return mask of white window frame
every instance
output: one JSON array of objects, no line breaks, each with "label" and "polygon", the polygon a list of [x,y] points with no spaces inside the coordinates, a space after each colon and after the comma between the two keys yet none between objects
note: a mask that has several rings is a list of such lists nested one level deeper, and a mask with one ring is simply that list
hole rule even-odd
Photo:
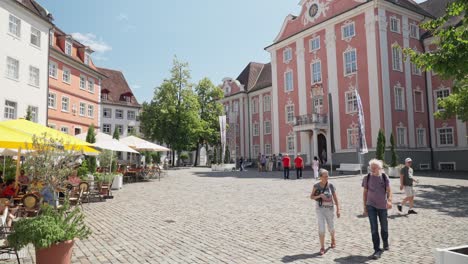
[{"label": "white window frame", "polygon": [[108,99],[108,93],[101,93],[101,100],[103,101],[107,101]]},{"label": "white window frame", "polygon": [[254,155],[258,155],[259,152],[260,154],[260,146],[258,145],[253,145],[252,148],[252,152],[253,150]]},{"label": "white window frame", "polygon": [[[258,106],[259,106],[258,102],[259,102],[258,98],[253,98],[252,101],[252,114],[257,114],[259,111],[258,112],[259,108]],[[229,108],[229,105],[228,106]]]},{"label": "white window frame", "polygon": [[[437,99],[441,98],[443,99],[447,97],[451,94],[451,92],[449,88],[439,88],[441,89],[434,90],[434,94],[435,98],[434,103],[435,101],[435,109],[438,111],[445,111],[445,109],[443,107],[439,106],[438,102],[439,100]],[[441,93],[443,93],[447,92],[448,90],[448,95],[442,94],[442,97],[439,97],[438,95],[439,91]]]},{"label": "white window frame", "polygon": [[[344,76],[347,76],[355,74],[358,70],[357,59],[357,53],[356,48],[345,51],[343,54],[344,72]],[[347,56],[348,52],[350,55],[350,61],[347,60]],[[354,62],[352,59],[352,55],[354,52]],[[349,66],[350,71],[348,73],[348,64]]]},{"label": "white window frame", "polygon": [[[112,124],[103,124],[103,133],[110,134],[111,134],[112,130]],[[108,127],[108,129],[110,130],[106,131]]]},{"label": "white window frame", "polygon": [[233,104],[233,112],[238,112],[239,110],[239,102],[238,101],[234,101]]},{"label": "white window frame", "polygon": [[[69,112],[70,106],[70,98],[66,96],[62,96],[61,101],[61,111],[64,112]],[[66,99],[66,101],[67,101],[65,105],[67,106],[65,110],[64,107],[64,99]]]},{"label": "white window frame", "polygon": [[[41,44],[41,31],[31,26],[30,44],[36,47],[40,48]],[[38,43],[33,43],[36,41]]]},{"label": "white window frame", "polygon": [[394,101],[395,105],[394,106],[396,111],[405,111],[405,88],[398,85],[395,86],[394,87]]},{"label": "white window frame", "polygon": [[6,62],[6,67],[5,76],[10,79],[17,80],[19,80],[19,76],[20,64],[19,60],[16,59],[11,57],[7,57]]},{"label": "white window frame", "polygon": [[128,125],[127,128],[127,135],[128,135],[133,131],[134,132],[135,131],[135,127],[133,126]]},{"label": "white window frame", "polygon": [[87,116],[90,118],[94,118],[94,105],[90,104],[88,104],[87,109]]},{"label": "white window frame", "polygon": [[21,19],[11,14],[9,14],[9,28],[8,30],[9,34],[10,34],[18,38],[21,38]]},{"label": "white window frame", "polygon": [[95,85],[94,79],[90,78],[88,80],[88,90],[90,93],[94,93],[95,91],[94,83]]},{"label": "white window frame", "polygon": [[426,129],[424,128],[417,128],[416,131],[416,146],[419,148],[423,148],[427,146],[426,139]]},{"label": "white window frame", "polygon": [[409,35],[410,37],[415,39],[419,39],[419,26],[415,23],[410,23],[409,28]]},{"label": "white window frame", "polygon": [[411,64],[412,73],[413,75],[422,76],[422,72],[421,69],[416,66],[416,64],[412,63]]},{"label": "white window frame", "polygon": [[49,44],[50,46],[54,46],[54,31],[53,29],[49,31]]},{"label": "white window frame", "polygon": [[[296,147],[295,136],[293,135],[288,135],[286,138],[286,145],[287,153],[291,155],[295,155],[296,151],[295,152]],[[292,144],[292,149],[291,147]]]},{"label": "white window frame", "polygon": [[[319,83],[323,82],[322,81],[322,72],[321,61],[319,60],[317,61],[315,61],[310,64],[311,70],[311,78],[312,84]],[[315,71],[318,70],[318,72]]]},{"label": "white window frame", "polygon": [[[124,117],[124,110],[120,109],[115,109],[115,118],[118,119],[123,119]],[[118,113],[121,113],[121,115],[119,118]]]},{"label": "white window frame", "polygon": [[265,120],[264,123],[264,135],[270,135],[271,133],[271,121],[269,120]]},{"label": "white window frame", "polygon": [[[437,142],[439,147],[448,147],[455,146],[454,129],[453,127],[445,127],[441,128],[437,128]],[[448,143],[442,144],[441,136],[443,135],[446,137],[445,140],[447,143],[448,135],[451,135],[451,143]],[[451,130],[451,133],[447,133],[441,134],[442,129],[443,130]]]},{"label": "white window frame", "polygon": [[260,127],[259,123],[255,122],[254,124],[253,122],[253,136],[259,136],[259,133]]},{"label": "white window frame", "polygon": [[19,103],[9,100],[5,100],[4,103],[4,118],[7,119],[16,119],[18,111],[17,112],[18,104]]},{"label": "white window frame", "polygon": [[270,112],[271,110],[271,99],[270,95],[264,95],[263,100],[263,111],[266,112]]},{"label": "white window frame", "polygon": [[[390,31],[396,33],[400,34],[401,32],[401,26],[400,19],[394,16],[393,16],[391,17],[390,18]],[[397,28],[395,30],[394,26],[394,24]]]},{"label": "white window frame", "polygon": [[80,84],[79,86],[81,90],[86,90],[87,84],[87,80],[86,76],[82,75],[80,75]]},{"label": "white window frame", "polygon": [[358,147],[359,139],[359,130],[356,126],[356,128],[348,128],[347,131],[347,148],[350,149],[355,149]]},{"label": "white window frame", "polygon": [[106,118],[112,118],[112,108],[103,108],[103,117]]},{"label": "white window frame", "polygon": [[319,50],[321,48],[320,37],[321,36],[317,36],[309,40],[309,48],[310,52],[313,52]]},{"label": "white window frame", "polygon": [[118,130],[119,134],[119,135],[123,135],[124,127],[124,126],[120,124],[116,124],[115,127],[114,131],[117,130]]},{"label": "white window frame", "polygon": [[264,151],[265,155],[269,155],[268,156],[272,154],[272,151],[271,144],[265,144],[264,149],[265,147]]},{"label": "white window frame", "polygon": [[29,67],[29,84],[33,86],[38,87],[40,86],[40,72],[39,68],[35,67],[31,65]]},{"label": "white window frame", "polygon": [[[294,78],[293,71],[291,70],[287,70],[284,74],[284,88],[285,92],[289,92],[294,91]],[[288,80],[290,80],[290,85],[288,85]],[[290,76],[290,79],[288,79],[288,76]]]},{"label": "white window frame", "polygon": [[[424,113],[425,111],[424,99],[424,95],[423,91],[419,90],[415,90],[413,91],[414,105],[414,111],[418,113]],[[417,109],[417,103],[418,97],[416,95],[418,92],[420,95],[421,105],[421,109]]]},{"label": "white window frame", "polygon": [[89,52],[85,52],[84,57],[84,64],[89,65],[90,63],[90,56]]},{"label": "white window frame", "polygon": [[402,52],[399,45],[392,45],[392,68],[394,71],[398,71],[403,72],[403,61]]},{"label": "white window frame", "polygon": [[56,129],[56,124],[52,123],[48,123],[48,125],[47,125],[49,128]]},{"label": "white window frame", "polygon": [[[356,92],[354,91],[349,91],[345,92],[345,100],[346,110],[346,114],[357,113],[358,111],[358,106]],[[351,105],[353,106],[352,108],[351,110]]]},{"label": "white window frame", "polygon": [[[295,119],[295,108],[294,104],[287,104],[289,105],[285,105],[285,123],[290,124],[290,123],[294,123]],[[293,113],[292,114],[292,115],[289,114]],[[293,111],[290,111],[291,110]]]},{"label": "white window frame", "polygon": [[50,61],[49,62],[49,77],[53,77],[51,78],[57,79],[58,77],[58,64],[56,62]]},{"label": "white window frame", "polygon": [[[70,69],[66,67],[62,67],[62,80],[64,83],[71,84],[71,71]],[[68,76],[68,80],[65,79],[66,76]],[[68,72],[68,75],[64,73]]]},{"label": "white window frame", "polygon": [[70,55],[68,56],[72,56],[72,52],[73,46],[71,42],[72,41],[66,40],[65,43],[65,51],[64,49],[65,54]]},{"label": "white window frame", "polygon": [[[438,169],[441,171],[456,171],[456,162],[439,162],[438,165]],[[442,170],[442,166],[445,165],[453,165],[453,170]]]},{"label": "white window frame", "polygon": [[31,121],[32,121],[37,123],[38,121],[38,114],[39,108],[37,106],[33,106],[29,105],[29,106],[31,113]]},{"label": "white window frame", "polygon": [[289,63],[292,59],[292,48],[288,47],[283,50],[283,62],[285,63]]},{"label": "white window frame", "polygon": [[[127,113],[127,120],[135,120],[136,118],[136,112],[132,110],[128,110]],[[132,115],[129,113],[133,113],[133,115]]]},{"label": "white window frame", "polygon": [[[342,36],[342,40],[345,40],[353,38],[355,35],[356,37],[356,32],[354,20],[353,22],[347,23],[343,25],[342,24],[341,30]],[[352,29],[352,35],[348,35],[346,34],[350,34],[350,29]]]},{"label": "white window frame", "polygon": [[400,148],[403,147],[407,147],[407,128],[405,127],[397,127],[396,130],[396,146]]},{"label": "white window frame", "polygon": [[56,93],[50,93],[49,91],[48,98],[48,108],[57,109],[57,97]]},{"label": "white window frame", "polygon": [[62,133],[69,134],[69,127],[65,126],[61,126],[60,130]]},{"label": "white window frame", "polygon": [[81,116],[85,116],[86,114],[86,104],[84,102],[80,102],[79,105],[79,115]]}]

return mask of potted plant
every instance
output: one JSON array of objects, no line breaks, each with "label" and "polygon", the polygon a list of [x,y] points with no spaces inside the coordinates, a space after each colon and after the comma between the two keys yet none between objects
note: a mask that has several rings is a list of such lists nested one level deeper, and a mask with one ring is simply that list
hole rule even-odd
[{"label": "potted plant", "polygon": [[15,224],[13,233],[7,237],[9,245],[19,250],[31,243],[35,247],[36,253],[36,263],[41,264],[64,264],[71,263],[72,250],[74,243],[74,239],[86,239],[91,233],[90,228],[86,226],[83,214],[77,206],[68,213],[69,207],[68,202],[65,202],[65,205],[57,210],[48,205],[44,205],[39,216],[31,218],[22,218]]},{"label": "potted plant", "polygon": [[[56,209],[49,205],[43,206],[38,217],[32,218],[26,218],[16,222],[12,233],[8,237],[8,243],[18,250],[32,242],[36,250],[36,263],[41,264],[54,264],[71,263],[71,254],[74,238],[85,239],[90,233],[90,229],[84,224],[84,216],[77,206],[71,212],[66,198],[62,208]],[[45,192],[59,188],[62,188],[65,181],[71,174],[74,162],[79,152],[72,147],[50,137],[46,133],[38,137],[33,137],[32,149],[35,150],[26,155],[23,166],[28,173],[32,175],[34,180],[41,182],[44,186],[41,192]],[[57,205],[58,198],[55,194],[51,194],[53,201],[49,201],[50,204]]]}]

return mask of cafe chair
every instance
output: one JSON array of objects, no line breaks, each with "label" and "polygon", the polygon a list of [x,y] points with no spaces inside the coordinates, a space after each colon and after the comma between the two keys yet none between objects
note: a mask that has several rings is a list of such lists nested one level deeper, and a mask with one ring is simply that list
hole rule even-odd
[{"label": "cafe chair", "polygon": [[17,263],[21,264],[18,253],[16,249],[8,245],[7,239],[8,235],[12,233],[10,227],[7,227],[7,220],[9,212],[9,210],[8,206],[6,206],[3,211],[3,213],[0,217],[0,255],[4,254],[15,255],[17,260]]},{"label": "cafe chair", "polygon": [[22,207],[20,207],[18,214],[21,216],[32,217],[36,216],[39,214],[40,206],[40,199],[36,195],[32,193],[27,193],[29,194],[24,195],[22,199]]}]

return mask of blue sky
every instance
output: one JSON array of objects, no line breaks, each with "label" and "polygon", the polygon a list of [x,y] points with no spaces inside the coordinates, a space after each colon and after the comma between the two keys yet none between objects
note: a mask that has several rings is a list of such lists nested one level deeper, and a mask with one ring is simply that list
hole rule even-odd
[{"label": "blue sky", "polygon": [[155,87],[159,86],[165,78],[170,76],[169,72],[175,55],[181,60],[189,63],[192,77],[192,82],[196,83],[204,77],[210,78],[215,84],[220,84],[223,77],[236,77],[250,61],[269,62],[269,54],[263,49],[270,44],[278,33],[285,18],[289,13],[296,14],[300,11],[299,0],[157,0],[36,0],[53,14],[57,26],[96,51],[93,55],[93,61],[98,66],[122,71],[139,102],[151,100]]}]

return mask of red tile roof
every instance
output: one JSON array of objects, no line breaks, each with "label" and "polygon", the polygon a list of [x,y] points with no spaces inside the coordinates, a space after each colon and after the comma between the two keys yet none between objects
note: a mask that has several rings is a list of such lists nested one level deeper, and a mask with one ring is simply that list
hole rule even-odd
[{"label": "red tile roof", "polygon": [[51,14],[44,8],[34,0],[12,0],[14,1],[26,8],[33,13],[40,17],[46,21],[50,23],[52,23],[53,18]]},{"label": "red tile roof", "polygon": [[[115,70],[103,68],[98,68],[98,72],[99,71],[108,77],[102,80],[101,91],[108,92],[108,97],[107,101],[101,101],[104,103],[116,104],[128,106],[141,107],[134,95],[125,78],[122,72]],[[131,102],[127,102],[121,99],[122,95],[131,95],[132,97]]]}]

